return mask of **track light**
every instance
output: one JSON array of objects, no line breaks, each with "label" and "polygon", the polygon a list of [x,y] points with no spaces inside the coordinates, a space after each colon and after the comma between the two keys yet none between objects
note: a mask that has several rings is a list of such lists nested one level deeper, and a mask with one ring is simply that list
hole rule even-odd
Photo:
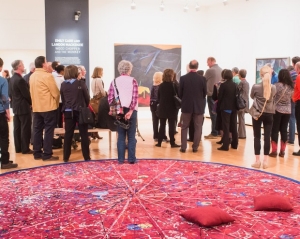
[{"label": "track light", "polygon": [[131,5],[131,9],[135,9],[136,8],[136,4],[135,4],[134,0],[132,0]]},{"label": "track light", "polygon": [[74,20],[77,21],[78,21],[80,16],[81,16],[81,12],[80,11],[76,11],[74,14]]},{"label": "track light", "polygon": [[196,3],[195,10],[198,11],[199,11],[200,7],[198,3]]},{"label": "track light", "polygon": [[184,8],[184,11],[187,12],[189,8],[188,7],[188,3],[187,3]]},{"label": "track light", "polygon": [[162,0],[160,6],[160,10],[163,11],[165,7],[164,4],[163,0]]},{"label": "track light", "polygon": [[226,6],[228,2],[226,1],[228,0],[223,0],[224,7],[225,6]]}]

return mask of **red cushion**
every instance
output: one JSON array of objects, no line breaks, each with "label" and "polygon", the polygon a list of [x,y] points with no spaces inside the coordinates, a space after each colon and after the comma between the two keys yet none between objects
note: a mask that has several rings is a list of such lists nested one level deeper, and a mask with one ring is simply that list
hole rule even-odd
[{"label": "red cushion", "polygon": [[218,208],[210,206],[203,206],[205,207],[200,207],[188,210],[179,214],[183,217],[188,221],[195,223],[202,226],[209,227],[216,226],[224,223],[233,222],[234,220],[230,215]]},{"label": "red cushion", "polygon": [[255,197],[254,198],[254,210],[257,211],[290,211],[294,209],[288,199],[279,195],[269,194],[267,195],[263,195]]}]

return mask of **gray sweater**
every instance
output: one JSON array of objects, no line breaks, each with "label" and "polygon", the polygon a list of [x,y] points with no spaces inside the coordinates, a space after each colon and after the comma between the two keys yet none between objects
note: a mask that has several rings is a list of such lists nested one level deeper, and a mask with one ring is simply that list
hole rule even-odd
[{"label": "gray sweater", "polygon": [[215,64],[209,69],[205,72],[205,76],[207,83],[207,96],[212,96],[213,92],[214,84],[222,80],[221,74],[222,70],[218,65],[219,64]]},{"label": "gray sweater", "polygon": [[[257,84],[255,84],[252,86],[251,93],[250,97],[254,100],[253,104],[255,104],[255,108],[261,112],[265,103],[265,99],[263,96],[263,84],[261,83]],[[264,111],[263,109],[263,113],[270,113],[275,114],[274,95],[275,97],[276,89],[276,88],[273,84],[271,87],[271,93],[270,97],[267,102]]]},{"label": "gray sweater", "polygon": [[239,84],[238,83],[238,87],[240,91],[242,98],[246,101],[246,105],[245,112],[248,112],[249,108],[249,84],[246,79],[245,80],[241,80]]}]

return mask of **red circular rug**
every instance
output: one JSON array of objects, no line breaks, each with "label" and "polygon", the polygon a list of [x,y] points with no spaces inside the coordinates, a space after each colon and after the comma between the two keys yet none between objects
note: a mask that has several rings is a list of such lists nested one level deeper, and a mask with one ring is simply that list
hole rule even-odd
[{"label": "red circular rug", "polygon": [[[120,165],[114,160],[104,160],[61,164],[17,171],[0,175],[0,238],[107,238],[112,239],[123,238],[156,239],[161,238],[184,239],[205,238],[209,239],[232,238],[272,238],[291,239],[300,238],[300,183],[289,179],[260,171],[220,164],[176,160],[144,159],[133,165],[129,164]],[[218,207],[233,217],[235,221],[231,223],[209,228],[205,228],[186,221],[179,215],[183,210],[209,205]],[[266,212],[253,210],[253,196],[274,193],[287,197],[295,210],[289,212]]]}]

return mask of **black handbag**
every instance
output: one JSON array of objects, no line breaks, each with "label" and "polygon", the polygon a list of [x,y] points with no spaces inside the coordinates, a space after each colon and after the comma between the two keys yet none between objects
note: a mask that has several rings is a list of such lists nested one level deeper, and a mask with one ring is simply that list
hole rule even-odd
[{"label": "black handbag", "polygon": [[89,108],[90,107],[85,106],[85,103],[83,95],[82,86],[82,81],[80,81],[78,89],[78,93],[77,98],[80,98],[80,104],[84,104],[80,106],[79,107],[79,124],[90,124],[94,125],[95,121],[94,115],[93,114]]},{"label": "black handbag", "polygon": [[245,109],[246,107],[246,101],[243,99],[241,93],[240,95],[240,91],[238,87],[236,87],[236,106],[237,110]]},{"label": "black handbag", "polygon": [[175,89],[175,85],[173,83],[174,96],[174,100],[176,109],[180,109],[181,107],[181,100],[178,96]]}]

